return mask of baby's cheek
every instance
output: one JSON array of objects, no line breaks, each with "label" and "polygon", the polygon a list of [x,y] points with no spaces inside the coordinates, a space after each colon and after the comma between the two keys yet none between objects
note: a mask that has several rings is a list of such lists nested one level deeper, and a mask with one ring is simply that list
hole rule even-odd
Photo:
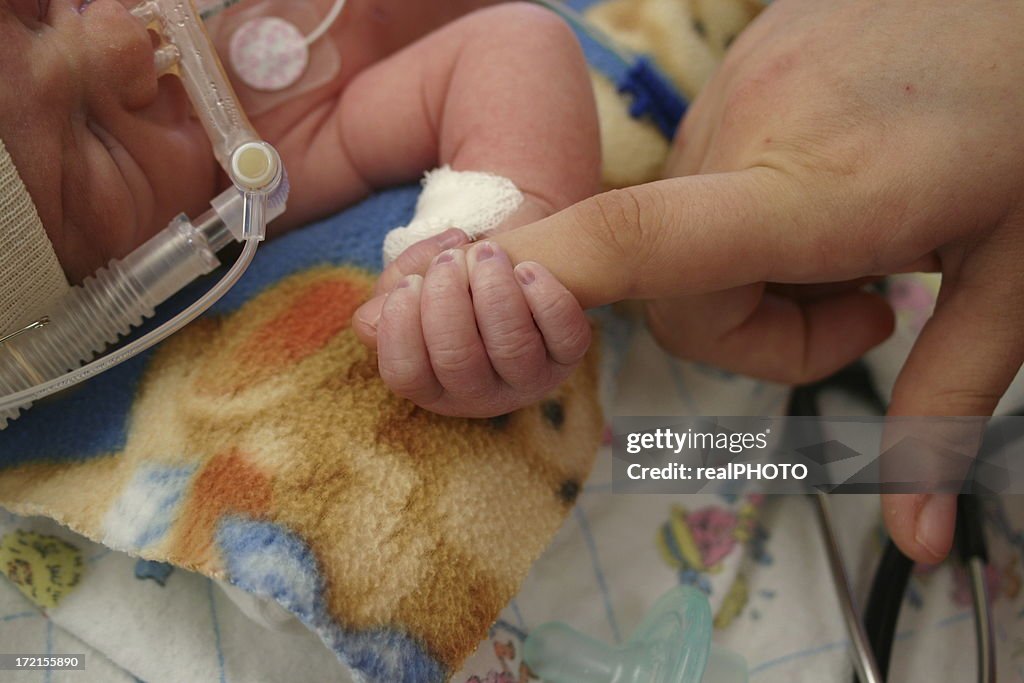
[{"label": "baby's cheek", "polygon": [[148,106],[156,99],[158,92],[157,76],[154,63],[153,38],[149,31],[116,0],[98,0],[88,6],[82,14],[82,29],[80,38],[85,56],[82,76],[87,79],[90,96],[101,101],[113,98],[127,109],[138,109]]},{"label": "baby's cheek", "polygon": [[60,261],[71,282],[78,283],[114,258],[122,258],[134,249],[137,236],[136,223],[136,204],[121,173],[102,143],[94,137],[84,135],[78,156],[65,158],[61,189],[62,201],[61,231],[65,239],[60,248],[55,244]]},{"label": "baby's cheek", "polygon": [[157,222],[154,228],[161,229],[176,215],[182,211],[193,218],[208,209],[210,200],[223,189],[218,182],[228,183],[226,177],[221,181],[221,171],[212,155],[209,142],[199,123],[193,120],[159,138],[150,138],[148,142],[139,142],[133,152],[150,182],[155,199],[153,219]]}]

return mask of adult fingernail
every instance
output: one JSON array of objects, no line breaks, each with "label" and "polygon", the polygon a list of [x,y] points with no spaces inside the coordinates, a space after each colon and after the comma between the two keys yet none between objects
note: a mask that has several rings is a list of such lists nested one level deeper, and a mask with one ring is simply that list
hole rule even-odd
[{"label": "adult fingernail", "polygon": [[938,561],[945,557],[950,549],[953,527],[955,522],[956,504],[956,496],[949,494],[928,494],[917,515],[915,526],[915,541],[925,549]]},{"label": "adult fingernail", "polygon": [[438,235],[438,245],[443,249],[451,249],[461,245],[468,241],[467,235],[461,230],[457,228],[451,228]]},{"label": "adult fingernail", "polygon": [[381,316],[383,307],[387,296],[383,295],[370,300],[358,309],[355,314],[357,319],[363,324],[375,329]]},{"label": "adult fingernail", "polygon": [[520,283],[525,286],[532,284],[536,279],[536,275],[534,271],[528,263],[519,263],[514,269],[515,276]]}]

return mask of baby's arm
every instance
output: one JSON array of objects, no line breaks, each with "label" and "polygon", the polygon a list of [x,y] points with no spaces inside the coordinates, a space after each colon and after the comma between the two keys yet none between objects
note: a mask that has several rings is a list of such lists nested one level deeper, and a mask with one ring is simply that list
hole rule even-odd
[{"label": "baby's arm", "polygon": [[304,212],[327,212],[376,190],[418,180],[425,171],[447,164],[457,171],[484,171],[509,178],[527,198],[523,210],[512,220],[517,226],[534,221],[594,193],[598,189],[600,157],[596,112],[585,62],[570,29],[551,12],[533,5],[509,3],[471,13],[362,72],[347,85],[339,101],[312,123],[317,129],[295,175],[303,180],[295,183]]},{"label": "baby's arm", "polygon": [[[423,171],[445,163],[457,170],[485,171],[510,178],[525,196],[524,205],[502,228],[533,222],[595,192],[598,185],[600,159],[596,115],[586,66],[573,35],[555,16],[534,6],[508,5],[472,14],[365,72],[347,88],[335,120],[335,148],[346,152],[318,163],[319,169],[334,163],[339,182],[354,183],[365,191],[417,179]],[[538,264],[522,264],[516,268],[494,244],[482,243],[465,252],[455,249],[466,241],[456,230],[452,241],[434,240],[411,249],[388,271],[381,294],[398,284],[385,303],[383,296],[365,307],[355,325],[362,339],[377,347],[381,375],[395,392],[429,409],[447,414],[482,417],[505,413],[537,400],[567,378],[588,347],[591,329],[574,298]],[[427,276],[394,277],[431,263]]]}]

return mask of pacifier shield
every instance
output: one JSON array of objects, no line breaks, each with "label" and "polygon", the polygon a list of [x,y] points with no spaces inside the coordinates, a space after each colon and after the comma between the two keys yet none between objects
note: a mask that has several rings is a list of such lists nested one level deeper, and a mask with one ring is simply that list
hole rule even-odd
[{"label": "pacifier shield", "polygon": [[286,89],[294,84],[301,78],[309,63],[309,49],[305,38],[294,24],[277,17],[257,17],[243,24],[234,33],[230,42],[230,55],[233,68],[240,78],[252,89],[264,91],[277,91]]}]

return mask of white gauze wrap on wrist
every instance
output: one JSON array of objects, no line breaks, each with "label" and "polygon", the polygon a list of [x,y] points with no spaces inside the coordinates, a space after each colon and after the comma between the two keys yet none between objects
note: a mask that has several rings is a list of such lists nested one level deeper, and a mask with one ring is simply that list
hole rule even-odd
[{"label": "white gauze wrap on wrist", "polygon": [[69,287],[51,243],[45,231],[34,204],[4,145],[0,139],[0,335],[16,330],[48,313]]},{"label": "white gauze wrap on wrist", "polygon": [[518,210],[524,201],[524,196],[510,179],[489,173],[452,170],[448,165],[426,174],[422,182],[423,189],[418,200],[414,217],[409,225],[391,230],[384,240],[383,251],[384,265],[388,264],[412,244],[455,227],[461,229],[472,239],[477,239],[503,222]]}]

